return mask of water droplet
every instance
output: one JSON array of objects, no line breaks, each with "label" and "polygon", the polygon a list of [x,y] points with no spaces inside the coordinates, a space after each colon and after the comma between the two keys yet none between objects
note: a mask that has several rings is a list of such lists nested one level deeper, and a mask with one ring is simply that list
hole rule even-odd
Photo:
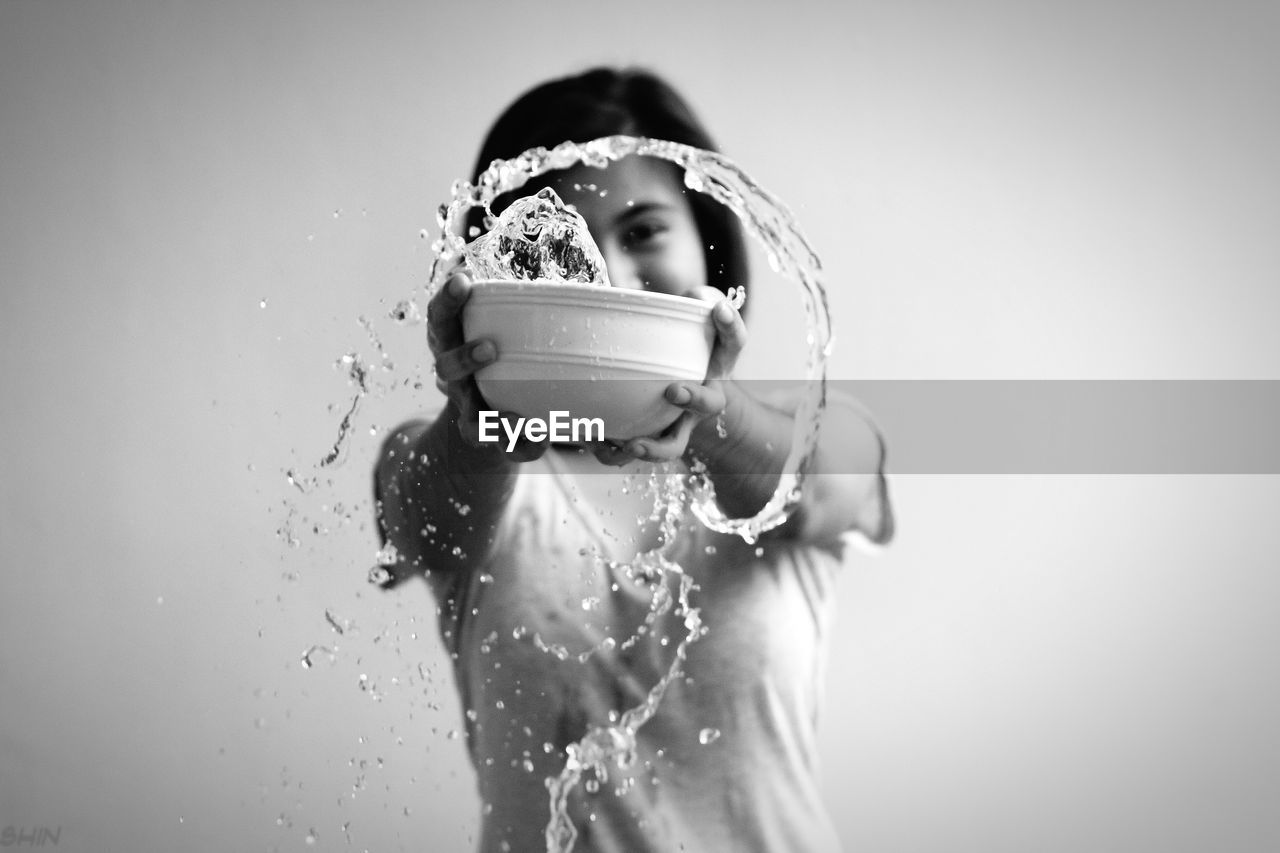
[{"label": "water droplet", "polygon": [[344,620],[340,621],[330,610],[326,609],[324,615],[325,619],[336,634],[343,635],[348,627],[350,627],[349,623]]},{"label": "water droplet", "polygon": [[336,656],[333,650],[323,645],[313,645],[301,654],[300,664],[305,669],[310,669],[316,664],[313,656],[319,653],[324,653],[328,655],[331,663],[336,660]]},{"label": "water droplet", "polygon": [[384,547],[375,552],[375,560],[377,565],[382,566],[394,566],[399,560],[399,556],[398,551],[393,543],[387,543]]},{"label": "water droplet", "polygon": [[699,742],[704,745],[708,745],[718,740],[721,735],[720,729],[712,728],[703,728],[699,733]]},{"label": "water droplet", "polygon": [[397,323],[406,324],[413,324],[420,323],[423,318],[420,309],[415,301],[408,299],[404,299],[399,301],[396,305],[389,313],[389,317]]},{"label": "water droplet", "polygon": [[264,310],[268,305],[268,301],[265,297],[259,300],[259,307]]}]

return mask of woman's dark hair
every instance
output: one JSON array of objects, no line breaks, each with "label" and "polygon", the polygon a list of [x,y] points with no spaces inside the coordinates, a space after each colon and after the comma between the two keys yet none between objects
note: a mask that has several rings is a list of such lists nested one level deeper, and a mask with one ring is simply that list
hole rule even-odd
[{"label": "woman's dark hair", "polygon": [[[522,95],[501,114],[484,140],[474,171],[475,179],[496,159],[509,159],[533,147],[553,147],[563,141],[584,142],[600,137],[621,134],[666,140],[714,151],[714,142],[681,96],[666,82],[650,72],[636,69],[595,68],[579,74],[543,83]],[[687,195],[704,247],[708,284],[722,291],[747,283],[748,265],[743,230],[735,215],[726,207],[703,193],[691,191]],[[468,213],[465,233],[477,233],[485,212],[474,208]]]}]

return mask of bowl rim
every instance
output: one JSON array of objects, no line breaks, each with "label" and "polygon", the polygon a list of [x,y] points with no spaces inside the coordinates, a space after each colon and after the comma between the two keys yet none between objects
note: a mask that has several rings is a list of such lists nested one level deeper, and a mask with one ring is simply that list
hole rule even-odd
[{"label": "bowl rim", "polygon": [[619,303],[633,305],[651,305],[708,315],[715,306],[713,302],[699,298],[638,289],[596,285],[532,280],[486,279],[472,280],[473,297],[488,293],[497,296],[536,295],[539,300],[544,302],[551,298],[584,305],[604,303]]}]

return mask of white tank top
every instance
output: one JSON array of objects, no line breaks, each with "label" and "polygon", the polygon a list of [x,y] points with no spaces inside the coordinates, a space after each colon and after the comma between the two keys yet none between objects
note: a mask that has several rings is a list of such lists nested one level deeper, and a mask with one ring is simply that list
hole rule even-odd
[{"label": "white tank top", "polygon": [[[649,509],[627,478],[573,452],[554,451],[524,466],[502,521],[492,559],[468,572],[429,574],[467,719],[468,748],[482,796],[481,852],[545,850],[544,833],[550,817],[546,780],[561,773],[567,745],[640,702],[667,670],[685,628],[670,612],[628,646],[649,612],[653,593],[608,560],[629,561],[638,547],[636,515]],[[689,518],[680,531],[674,557],[698,584],[690,603],[699,609],[708,633],[690,646],[683,677],[671,683],[654,718],[640,729],[637,759],[627,770],[611,768],[606,784],[577,786],[568,810],[579,835],[573,851],[727,851],[835,851],[840,846],[820,794],[816,732],[833,602],[832,583],[843,554],[840,543],[817,545],[771,540],[754,545],[706,530]],[[584,663],[577,655],[596,649]]]}]

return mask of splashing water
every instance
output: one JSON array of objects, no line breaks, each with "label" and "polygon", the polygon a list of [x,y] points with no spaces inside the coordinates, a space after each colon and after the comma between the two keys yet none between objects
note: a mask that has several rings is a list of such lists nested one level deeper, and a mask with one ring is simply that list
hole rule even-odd
[{"label": "splashing water", "polygon": [[590,234],[585,220],[574,210],[566,206],[554,189],[547,187],[533,195],[517,199],[499,216],[491,229],[464,248],[467,265],[476,278],[508,279],[609,286],[604,259]]},{"label": "splashing water", "polygon": [[[341,462],[345,456],[345,451],[351,431],[353,420],[360,406],[361,401],[368,392],[367,369],[357,354],[349,353],[339,358],[338,365],[347,367],[349,379],[357,388],[350,405],[339,425],[338,434],[331,449],[318,463],[318,467],[325,468]],[[290,482],[294,478],[290,473]]]},{"label": "splashing water", "polygon": [[[647,623],[658,612],[669,608],[671,601],[657,591],[669,594],[664,582],[667,576],[677,576],[679,584],[675,602],[685,630],[669,669],[649,691],[641,703],[621,714],[617,721],[605,726],[594,726],[579,740],[566,747],[566,763],[558,776],[545,780],[550,797],[550,820],[544,832],[548,853],[569,853],[577,839],[577,830],[568,814],[568,798],[588,770],[595,775],[587,784],[594,787],[608,782],[610,765],[622,770],[628,770],[635,762],[638,730],[655,715],[669,685],[681,676],[689,645],[705,634],[698,608],[691,606],[690,595],[698,587],[668,555],[676,541],[677,528],[684,509],[686,496],[681,478],[663,468],[657,474],[658,491],[655,497],[655,510],[661,513],[661,543],[656,549],[638,556],[627,572],[633,577],[643,572],[658,579]],[[633,635],[623,645],[633,643],[638,636]]]},{"label": "splashing water", "polygon": [[335,661],[337,656],[337,647],[330,648],[330,647],[318,644],[313,644],[307,650],[303,652],[300,658],[300,664],[305,669],[311,669],[315,664],[315,656],[319,654],[325,654],[331,663]]},{"label": "splashing water", "polygon": [[440,206],[437,217],[442,236],[432,244],[436,255],[431,274],[431,291],[439,288],[467,253],[466,243],[458,233],[463,215],[478,206],[491,213],[491,205],[500,195],[523,187],[529,180],[551,171],[566,169],[580,164],[600,168],[629,155],[642,155],[667,160],[683,167],[685,186],[707,195],[731,209],[763,247],[770,267],[799,284],[809,329],[806,374],[809,389],[796,413],[796,433],[774,494],[753,518],[729,519],[717,505],[711,480],[701,473],[694,476],[692,511],[701,522],[713,530],[740,536],[749,543],[786,521],[800,497],[802,470],[816,446],[820,415],[825,405],[825,365],[832,341],[826,294],[821,282],[821,263],[786,206],[755,183],[745,172],[723,155],[677,143],[646,138],[616,135],[580,144],[566,141],[552,149],[533,148],[510,160],[495,160],[472,184],[461,180],[454,184],[451,202]]},{"label": "splashing water", "polygon": [[[486,259],[519,253],[505,233],[512,227],[498,220],[507,241],[495,249],[483,244],[494,232],[477,239],[470,248],[459,234],[461,218],[470,210],[481,206],[492,217],[491,204],[501,195],[518,189],[537,176],[581,164],[600,168],[629,155],[662,158],[683,167],[686,186],[729,207],[764,248],[770,268],[799,284],[809,326],[806,372],[810,388],[796,414],[794,439],[774,493],[754,518],[728,519],[716,503],[713,485],[702,465],[694,464],[687,489],[683,478],[667,474],[655,497],[655,513],[661,513],[663,534],[656,550],[639,555],[626,571],[633,578],[657,578],[649,618],[672,606],[665,580],[668,575],[679,577],[676,607],[686,630],[669,669],[639,705],[624,712],[612,725],[592,727],[580,740],[566,747],[566,762],[559,776],[546,779],[550,797],[550,818],[545,835],[548,852],[569,853],[578,834],[568,814],[568,797],[588,770],[595,775],[588,785],[607,782],[610,764],[624,770],[635,761],[637,731],[654,715],[669,684],[680,675],[689,645],[705,633],[698,609],[689,603],[694,582],[670,557],[678,522],[687,504],[697,519],[710,529],[740,536],[750,545],[763,533],[785,522],[799,499],[802,472],[816,445],[820,416],[825,403],[825,364],[832,343],[829,316],[819,259],[803,237],[791,212],[723,155],[671,142],[627,136],[610,136],[583,144],[567,142],[550,149],[536,147],[510,160],[495,160],[475,183],[455,182],[451,201],[438,209],[441,237],[432,245],[436,255],[431,274],[431,293],[438,289],[461,261],[480,275],[494,275]],[[553,264],[541,255],[532,263],[507,264],[540,272]],[[727,294],[735,308],[742,308],[746,289],[738,285]],[[717,741],[720,731],[708,728],[698,734],[703,745]],[[560,202],[551,190],[533,196],[555,206]],[[539,647],[564,659],[569,651],[538,642]],[[484,256],[478,266],[476,244],[481,244]],[[602,646],[578,656],[583,661]],[[524,207],[511,220],[528,215]],[[622,642],[624,647],[638,639],[634,636]],[[513,203],[512,208],[529,201],[528,197]]]},{"label": "splashing water", "polygon": [[741,310],[745,304],[746,300],[746,288],[740,285],[735,287],[730,287],[726,294],[732,306],[735,310]]}]

